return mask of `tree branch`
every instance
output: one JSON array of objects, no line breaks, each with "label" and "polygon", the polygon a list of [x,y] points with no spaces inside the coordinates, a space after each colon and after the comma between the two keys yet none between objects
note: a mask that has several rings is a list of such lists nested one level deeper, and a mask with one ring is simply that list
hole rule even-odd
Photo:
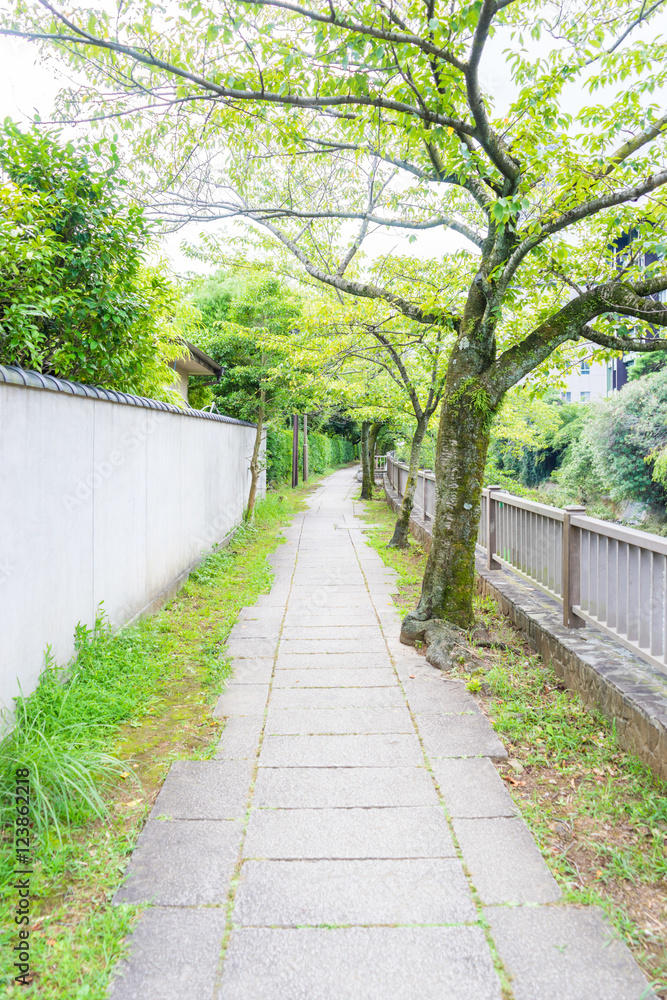
[{"label": "tree branch", "polygon": [[606,170],[604,175],[608,176],[618,165],[624,161],[635,152],[654,139],[667,129],[667,113],[660,120],[631,139],[622,144],[610,157],[610,163]]},{"label": "tree branch", "polygon": [[309,258],[288,236],[267,220],[257,219],[258,224],[262,225],[296,257],[310,276],[323,283],[348,294],[368,299],[384,301],[392,305],[405,316],[419,323],[430,325],[441,322],[447,317],[454,325],[457,321],[455,317],[441,313],[437,314],[424,312],[421,307],[386,289],[368,282],[357,282],[323,270],[315,265]]},{"label": "tree branch", "polygon": [[586,339],[598,344],[598,345],[625,353],[630,352],[636,352],[647,353],[667,350],[667,339],[656,338],[648,340],[615,335],[608,335],[594,327],[587,325],[581,333]]},{"label": "tree branch", "polygon": [[355,96],[350,94],[327,97],[303,97],[260,90],[245,90],[223,87],[206,78],[133,47],[95,37],[82,32],[81,37],[0,28],[0,34],[36,41],[48,41],[60,44],[72,44],[76,46],[91,46],[124,55],[137,62],[185,80],[228,101],[252,101],[315,110],[345,106],[354,107],[370,107],[409,115],[473,135],[473,127],[462,121],[430,112],[425,113],[417,107],[407,103],[376,97]]},{"label": "tree branch", "polygon": [[310,10],[302,6],[276,0],[245,0],[250,5],[276,8],[290,11],[317,22],[329,24],[344,30],[361,34],[391,43],[412,45],[428,55],[435,56],[463,73],[466,65],[450,52],[419,36],[407,32],[402,34],[347,20],[337,14],[332,6],[332,13],[328,16]]},{"label": "tree branch", "polygon": [[512,183],[518,179],[520,172],[519,163],[505,152],[500,141],[491,128],[484,101],[479,85],[478,70],[483,51],[496,10],[495,0],[483,0],[473,38],[471,50],[465,73],[468,101],[476,123],[478,140],[496,167]]},{"label": "tree branch", "polygon": [[550,236],[590,216],[617,205],[636,200],[667,184],[667,169],[650,176],[640,184],[592,199],[564,213],[552,222],[544,226],[540,232],[524,240],[517,248],[509,259],[505,267],[503,277],[508,284],[523,259],[537,246],[543,242]]},{"label": "tree branch", "polygon": [[[665,343],[657,340],[644,340],[604,334],[589,326],[590,321],[600,315],[616,313],[635,317],[653,325],[667,326],[667,305],[638,295],[632,285],[620,282],[613,282],[593,288],[572,299],[561,309],[546,320],[521,342],[508,349],[486,370],[484,380],[492,399],[499,402],[504,393],[549,356],[555,348],[568,340],[576,340],[584,337],[605,347],[621,351],[631,350],[650,351],[663,349],[652,345]],[[667,286],[667,278],[663,276],[662,281]]]}]

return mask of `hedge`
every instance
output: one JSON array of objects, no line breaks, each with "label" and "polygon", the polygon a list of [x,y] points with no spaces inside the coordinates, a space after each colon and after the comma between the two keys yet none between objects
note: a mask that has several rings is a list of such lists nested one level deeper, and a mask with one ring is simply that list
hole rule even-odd
[{"label": "hedge", "polygon": [[[309,473],[322,473],[328,468],[338,467],[354,460],[356,451],[352,442],[339,436],[330,437],[316,432],[308,432],[308,457]],[[290,479],[292,464],[292,432],[288,430],[278,430],[268,429],[267,434],[267,482],[277,482]],[[302,451],[303,439],[301,434],[299,440],[299,468],[302,475]]]}]

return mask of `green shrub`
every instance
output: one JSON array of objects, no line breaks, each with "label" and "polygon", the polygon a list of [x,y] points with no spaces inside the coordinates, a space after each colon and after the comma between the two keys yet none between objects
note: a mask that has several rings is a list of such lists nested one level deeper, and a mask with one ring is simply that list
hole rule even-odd
[{"label": "green shrub", "polygon": [[618,394],[590,405],[579,439],[573,443],[561,468],[554,477],[572,494],[576,494],[584,501],[594,500],[605,495],[618,502],[634,500],[664,505],[667,494],[664,486],[652,477],[652,459],[667,446],[667,370],[663,369],[626,385]]},{"label": "green shrub", "polygon": [[[315,474],[323,473],[327,468],[335,468],[354,460],[354,445],[348,440],[339,436],[330,436],[315,432],[308,432],[308,442],[309,472]],[[292,459],[292,431],[269,429],[267,433],[267,481],[272,482],[285,481],[291,477]],[[303,440],[301,435],[299,441],[299,467],[302,474],[302,448]]]}]

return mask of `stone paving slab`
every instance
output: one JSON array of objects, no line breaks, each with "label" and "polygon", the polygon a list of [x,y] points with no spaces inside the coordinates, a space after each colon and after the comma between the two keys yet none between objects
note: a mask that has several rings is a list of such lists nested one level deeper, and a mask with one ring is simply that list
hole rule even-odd
[{"label": "stone paving slab", "polygon": [[388,661],[386,652],[376,651],[367,652],[326,650],[312,651],[299,651],[288,648],[287,643],[281,642],[276,662],[276,670],[309,670],[340,668],[349,669],[380,669],[384,671],[391,671],[392,681],[396,684],[396,678]]},{"label": "stone paving slab", "polygon": [[406,655],[405,651],[402,649],[398,651],[390,651],[397,674],[402,684],[407,685],[409,681],[415,680],[433,680],[442,683],[442,672],[426,663],[422,657],[417,657]]},{"label": "stone paving slab", "polygon": [[226,901],[243,833],[243,823],[235,820],[216,821],[206,820],[149,820],[140,836],[129,865],[127,881],[116,891],[114,903],[153,903],[158,905],[189,906],[221,904]]},{"label": "stone paving slab", "polygon": [[517,1000],[649,1000],[654,996],[626,945],[617,939],[598,908],[569,906],[493,908],[485,909],[496,945],[511,977],[512,989]]},{"label": "stone paving slab", "polygon": [[320,609],[324,607],[339,608],[344,607],[373,608],[366,587],[358,587],[353,590],[345,588],[321,587],[317,588],[301,586],[293,588],[290,603],[297,608],[307,606]]},{"label": "stone paving slab", "polygon": [[266,707],[269,691],[269,684],[243,684],[227,689],[221,694],[212,713],[217,718],[232,716],[261,715]]},{"label": "stone paving slab", "polygon": [[478,709],[475,715],[443,715],[415,713],[415,719],[427,754],[431,757],[451,757],[488,756],[495,760],[501,760],[507,758],[507,753],[502,743],[483,714]]},{"label": "stone paving slab", "polygon": [[350,687],[388,687],[395,686],[398,690],[396,678],[393,670],[389,667],[368,668],[364,670],[362,675],[358,669],[338,667],[340,668],[302,669],[303,670],[286,669],[276,670],[273,687],[275,688],[299,686],[303,687],[339,688]]},{"label": "stone paving slab", "polygon": [[129,955],[118,964],[111,989],[110,1000],[182,1000],[189,997],[210,997],[213,993],[226,923],[225,908],[211,908],[189,909],[152,907],[141,915],[129,939]]},{"label": "stone paving slab", "polygon": [[219,760],[242,760],[255,759],[258,751],[264,721],[263,716],[247,716],[243,717],[234,717],[227,719],[215,756]]},{"label": "stone paving slab", "polygon": [[386,657],[386,645],[381,635],[376,635],[368,638],[292,639],[281,638],[280,649],[281,657],[291,654],[318,654],[328,656],[336,654],[360,654],[375,653]]},{"label": "stone paving slab", "polygon": [[356,925],[407,924],[450,924],[477,921],[477,915],[462,867],[457,859],[429,859],[314,861],[245,861],[242,870],[232,917],[232,923],[243,926]]},{"label": "stone paving slab", "polygon": [[461,682],[444,680],[442,675],[422,675],[412,680],[408,679],[403,682],[407,700],[412,711],[423,714],[437,714],[446,715],[468,713],[477,713],[479,709],[476,700]]},{"label": "stone paving slab", "polygon": [[402,708],[405,703],[399,685],[380,687],[348,686],[339,688],[326,686],[318,688],[311,687],[310,674],[308,679],[299,685],[288,688],[273,687],[270,704],[273,709],[296,708],[304,709],[337,708]]},{"label": "stone paving slab", "polygon": [[248,621],[234,625],[230,631],[229,640],[256,640],[263,639],[276,644],[279,636],[282,622],[281,618],[276,618],[264,623],[258,620],[253,622]]},{"label": "stone paving slab", "polygon": [[240,929],[232,931],[218,1000],[351,1000],[496,1000],[501,1000],[501,989],[482,930],[475,927],[434,928],[382,928],[303,929]]},{"label": "stone paving slab", "polygon": [[264,657],[251,659],[232,659],[231,664],[232,674],[227,684],[227,689],[236,684],[270,684],[275,659]]},{"label": "stone paving slab", "polygon": [[255,623],[263,621],[273,623],[282,621],[284,614],[284,608],[276,607],[257,607],[256,604],[242,608],[239,617],[239,622]]},{"label": "stone paving slab", "polygon": [[372,608],[360,609],[353,608],[347,609],[330,609],[323,612],[317,609],[310,612],[301,612],[293,611],[289,605],[284,620],[285,629],[292,628],[308,628],[351,627],[372,625],[377,626],[378,616]]},{"label": "stone paving slab", "polygon": [[165,818],[170,819],[208,819],[212,820],[243,819],[246,811],[253,769],[249,761],[229,761],[221,762],[208,760],[204,761],[176,761],[172,765],[151,813],[151,819]]},{"label": "stone paving slab", "polygon": [[369,623],[364,625],[358,624],[334,625],[330,623],[318,625],[316,632],[312,632],[313,626],[297,626],[287,623],[283,629],[282,634],[283,642],[294,640],[315,639],[320,642],[332,639],[345,639],[352,640],[372,638],[376,640],[378,633],[377,620],[371,620],[369,615]]},{"label": "stone paving slab", "polygon": [[243,850],[245,858],[303,859],[370,858],[426,858],[455,856],[455,851],[443,810],[439,806],[427,807],[318,809],[252,810]]},{"label": "stone paving slab", "polygon": [[491,761],[487,758],[455,758],[451,759],[433,759],[432,769],[450,815],[454,817],[470,818],[481,817],[511,817],[517,815],[517,809],[512,798]]},{"label": "stone paving slab", "polygon": [[522,820],[514,818],[471,819],[455,818],[452,823],[462,851],[464,860],[470,870],[473,882],[484,904],[517,903],[545,903],[558,901],[561,897],[560,889],[548,868],[532,836]]},{"label": "stone paving slab", "polygon": [[336,587],[347,588],[348,585],[354,587],[365,588],[365,579],[360,569],[354,570],[344,562],[340,562],[340,568],[334,568],[330,563],[326,566],[323,577],[322,566],[301,567],[297,564],[292,581],[294,587]]},{"label": "stone paving slab", "polygon": [[270,709],[266,720],[265,734],[297,735],[302,734],[381,734],[394,733],[415,734],[414,725],[406,707],[389,709],[356,709],[352,708],[334,709]]},{"label": "stone paving slab", "polygon": [[284,591],[278,592],[272,591],[266,595],[260,595],[257,599],[255,604],[252,609],[258,613],[268,608],[274,612],[283,614],[290,593]]},{"label": "stone paving slab", "polygon": [[255,784],[253,801],[254,807],[289,808],[369,807],[438,805],[438,798],[430,775],[425,767],[395,767],[391,768],[369,767],[325,768],[269,768],[259,767]]},{"label": "stone paving slab", "polygon": [[259,761],[261,767],[352,767],[365,766],[378,767],[419,766],[423,764],[423,757],[417,736],[413,733],[409,734],[307,735],[266,735],[262,744]]},{"label": "stone paving slab", "polygon": [[243,658],[274,657],[278,642],[277,633],[274,638],[269,639],[255,638],[231,638],[226,644],[226,654],[231,657]]}]

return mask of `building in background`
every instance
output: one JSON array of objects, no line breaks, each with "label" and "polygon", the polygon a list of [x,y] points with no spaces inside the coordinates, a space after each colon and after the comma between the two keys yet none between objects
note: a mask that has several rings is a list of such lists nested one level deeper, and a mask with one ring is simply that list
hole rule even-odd
[{"label": "building in background", "polygon": [[171,363],[170,366],[175,369],[176,377],[173,387],[182,395],[186,402],[188,402],[189,375],[201,375],[210,376],[211,382],[219,381],[223,368],[207,354],[199,348],[186,341],[187,351],[184,356]]},{"label": "building in background", "polygon": [[[595,362],[589,359],[585,359],[577,363],[570,369],[565,378],[565,387],[562,393],[565,402],[590,402],[609,395],[613,392],[621,389],[628,382],[628,373],[634,361],[633,355],[628,355],[621,359],[615,359],[605,362]],[[596,346],[591,345],[591,354]]]}]

